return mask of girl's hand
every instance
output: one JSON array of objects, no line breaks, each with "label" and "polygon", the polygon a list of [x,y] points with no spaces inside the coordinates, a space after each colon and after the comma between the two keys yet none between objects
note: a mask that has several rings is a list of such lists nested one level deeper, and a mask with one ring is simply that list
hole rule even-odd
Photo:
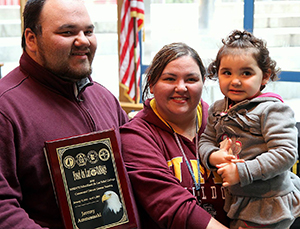
[{"label": "girl's hand", "polygon": [[246,161],[244,159],[240,159],[234,156],[234,157],[231,155],[227,155],[229,156],[225,156],[225,159],[231,162],[236,163],[240,163],[241,162],[242,163]]},{"label": "girl's hand", "polygon": [[218,167],[217,173],[222,177],[223,181],[223,186],[226,187],[234,185],[239,183],[240,182],[240,178],[238,172],[237,166],[236,163],[231,162],[229,163],[224,163],[216,165],[217,169]]},{"label": "girl's hand", "polygon": [[237,158],[233,155],[229,154],[229,152],[228,152],[232,144],[232,140],[230,139],[224,139],[220,144],[220,150],[213,152],[209,157],[209,161],[210,165],[215,167],[218,164],[226,163],[230,163],[233,160]]}]

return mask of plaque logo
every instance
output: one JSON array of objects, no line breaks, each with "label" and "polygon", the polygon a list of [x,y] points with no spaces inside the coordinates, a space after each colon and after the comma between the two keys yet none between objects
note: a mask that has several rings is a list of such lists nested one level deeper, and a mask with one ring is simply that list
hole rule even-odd
[{"label": "plaque logo", "polygon": [[99,157],[102,161],[106,161],[110,158],[110,154],[108,150],[104,148],[100,150],[99,153]]},{"label": "plaque logo", "polygon": [[88,161],[92,164],[94,164],[98,162],[98,156],[96,151],[94,150],[90,150],[87,155]]},{"label": "plaque logo", "polygon": [[86,155],[82,153],[78,153],[80,154],[77,154],[76,159],[77,164],[80,166],[85,166],[87,161]]},{"label": "plaque logo", "polygon": [[64,163],[65,168],[70,169],[74,168],[75,164],[76,164],[75,159],[71,156],[66,156],[64,159],[63,163]]}]

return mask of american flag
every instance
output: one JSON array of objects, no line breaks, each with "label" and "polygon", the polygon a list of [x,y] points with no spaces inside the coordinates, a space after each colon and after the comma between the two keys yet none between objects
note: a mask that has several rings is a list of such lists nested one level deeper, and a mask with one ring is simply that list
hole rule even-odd
[{"label": "american flag", "polygon": [[131,101],[138,101],[139,95],[139,88],[141,69],[140,55],[139,32],[143,27],[144,23],[144,5],[143,0],[124,0],[122,5],[121,14],[120,46],[120,80],[121,86],[125,88],[127,92],[126,97]]},{"label": "american flag", "polygon": [[20,5],[20,0],[0,0],[0,5]]}]

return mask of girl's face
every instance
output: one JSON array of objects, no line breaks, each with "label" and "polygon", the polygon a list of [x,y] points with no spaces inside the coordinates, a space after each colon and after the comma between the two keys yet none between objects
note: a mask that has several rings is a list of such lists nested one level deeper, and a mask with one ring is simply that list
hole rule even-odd
[{"label": "girl's face", "polygon": [[227,97],[236,103],[240,102],[246,99],[250,99],[256,97],[261,93],[260,89],[261,85],[265,85],[268,81],[271,75],[268,73],[264,75],[262,71],[259,67],[251,52],[244,51],[237,54],[230,54],[222,57],[220,63],[218,74],[220,88],[222,93]]},{"label": "girl's face", "polygon": [[192,57],[188,56],[183,56],[171,62],[166,66],[158,80],[155,85],[150,85],[150,92],[154,95],[156,102],[157,109],[159,113],[165,120],[175,122],[180,119],[191,117],[195,117],[197,108],[201,97],[203,84],[201,73],[199,67],[196,62]]}]

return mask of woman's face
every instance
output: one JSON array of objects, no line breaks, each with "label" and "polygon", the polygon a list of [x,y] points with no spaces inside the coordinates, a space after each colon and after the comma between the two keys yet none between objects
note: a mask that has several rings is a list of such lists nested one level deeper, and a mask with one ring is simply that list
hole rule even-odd
[{"label": "woman's face", "polygon": [[188,56],[183,56],[171,62],[166,66],[158,80],[155,85],[150,85],[150,92],[154,95],[156,102],[157,110],[160,115],[165,119],[173,122],[185,118],[195,117],[198,105],[202,94],[203,82],[201,74],[200,69],[196,62],[192,57]]}]

